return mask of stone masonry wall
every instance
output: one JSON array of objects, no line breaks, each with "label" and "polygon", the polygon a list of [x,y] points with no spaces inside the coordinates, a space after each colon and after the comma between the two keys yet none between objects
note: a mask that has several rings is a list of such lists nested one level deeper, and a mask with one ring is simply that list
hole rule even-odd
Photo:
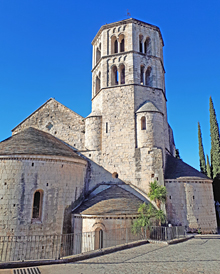
[{"label": "stone masonry wall", "polygon": [[[83,161],[76,163],[66,158],[56,157],[52,159],[45,156],[39,157],[30,157],[25,155],[21,157],[9,157],[0,159],[0,207],[1,211],[0,220],[0,235],[48,235],[56,233],[62,233],[63,229],[68,231],[70,224],[70,209],[72,208],[74,201],[80,197],[84,191],[84,183],[86,168],[86,163]],[[32,215],[33,199],[35,191],[39,189],[43,191],[42,221],[32,222]]]},{"label": "stone masonry wall", "polygon": [[24,129],[29,127],[33,127],[51,134],[69,144],[79,150],[84,149],[85,135],[85,122],[83,117],[77,114],[63,105],[58,102],[54,99],[50,98],[48,101],[32,114],[28,117],[20,124],[12,130],[12,134],[16,134]]},{"label": "stone masonry wall", "polygon": [[193,180],[189,181],[184,181],[166,180],[165,186],[166,186],[168,194],[167,195],[167,200],[166,207],[168,220],[174,225],[180,225],[186,226],[190,229],[200,229],[204,232],[216,232],[217,225],[214,204],[212,185],[210,182]]}]

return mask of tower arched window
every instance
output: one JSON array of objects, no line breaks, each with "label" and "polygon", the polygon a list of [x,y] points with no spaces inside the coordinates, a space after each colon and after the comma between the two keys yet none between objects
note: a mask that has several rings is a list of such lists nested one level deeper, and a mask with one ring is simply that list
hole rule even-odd
[{"label": "tower arched window", "polygon": [[144,116],[142,117],[141,118],[141,130],[146,130],[146,117]]},{"label": "tower arched window", "polygon": [[119,36],[119,41],[120,49],[119,47],[120,52],[124,52],[125,50],[125,42],[124,35],[122,34],[120,35]]},{"label": "tower arched window", "polygon": [[36,192],[35,190],[33,201],[32,215],[32,219],[36,219],[41,220],[42,215],[42,211],[43,195],[43,191],[41,190],[37,190]]},{"label": "tower arched window", "polygon": [[98,47],[96,50],[96,64],[97,64],[101,57],[101,51]]},{"label": "tower arched window", "polygon": [[120,52],[124,52],[125,51],[124,46],[124,37],[121,41],[120,46]]},{"label": "tower arched window", "polygon": [[101,74],[98,75],[100,76],[96,76],[96,95],[98,93],[101,87],[101,82],[100,77],[101,79]]},{"label": "tower arched window", "polygon": [[111,76],[112,82],[111,80],[112,84],[113,85],[118,85],[118,71],[116,66],[113,66],[112,69],[112,78]]},{"label": "tower arched window", "polygon": [[152,86],[152,68],[150,67],[148,67],[145,75],[145,85],[150,86]]},{"label": "tower arched window", "polygon": [[145,54],[150,55],[151,53],[151,41],[149,37],[147,37],[144,44],[144,50]]},{"label": "tower arched window", "polygon": [[118,42],[119,41],[115,40],[114,45],[114,53],[118,53]]},{"label": "tower arched window", "polygon": [[124,64],[121,64],[119,68],[120,74],[120,84],[125,84],[125,68]]},{"label": "tower arched window", "polygon": [[145,84],[144,79],[144,67],[143,64],[140,68],[140,84],[143,85]]},{"label": "tower arched window", "polygon": [[139,52],[143,53],[143,35],[139,35]]}]

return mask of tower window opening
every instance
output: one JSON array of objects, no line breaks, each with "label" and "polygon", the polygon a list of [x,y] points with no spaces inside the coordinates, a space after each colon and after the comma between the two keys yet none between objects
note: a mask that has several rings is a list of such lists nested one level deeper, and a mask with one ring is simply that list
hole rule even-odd
[{"label": "tower window opening", "polygon": [[124,36],[125,35],[121,34],[120,33],[118,41],[119,43],[120,49],[119,47],[120,52],[124,52],[125,50],[125,46],[124,42],[125,44]]},{"label": "tower window opening", "polygon": [[125,84],[125,67],[126,66],[122,65],[120,67],[120,84]]},{"label": "tower window opening", "polygon": [[151,42],[149,37],[147,37],[144,44],[145,54],[150,55],[151,53],[151,43],[149,42]]},{"label": "tower window opening", "polygon": [[146,130],[146,119],[144,115],[142,118],[141,116],[141,130]]},{"label": "tower window opening", "polygon": [[41,219],[42,211],[42,204],[43,196],[43,192],[42,190],[38,190],[34,193],[33,208],[32,215],[32,219]]},{"label": "tower window opening", "polygon": [[99,48],[97,48],[96,51],[96,64],[97,64],[101,57],[101,52]]},{"label": "tower window opening", "polygon": [[118,42],[116,36],[112,36],[111,39],[111,54],[118,53]]},{"label": "tower window opening", "polygon": [[118,53],[118,42],[119,41],[115,40],[114,45],[114,53]]},{"label": "tower window opening", "polygon": [[118,71],[116,66],[113,66],[112,69],[112,85],[118,85]]},{"label": "tower window opening", "polygon": [[140,71],[140,84],[143,85],[144,85],[144,66],[141,66]]},{"label": "tower window opening", "polygon": [[146,72],[146,78],[145,82],[147,86],[152,86],[152,68],[150,67],[149,66]]},{"label": "tower window opening", "polygon": [[143,43],[142,45],[143,41],[143,37],[141,34],[139,37],[139,52],[141,52],[142,54],[143,50]]},{"label": "tower window opening", "polygon": [[122,39],[120,45],[120,52],[124,52],[125,51],[124,46],[124,39]]},{"label": "tower window opening", "polygon": [[100,75],[99,78],[97,75],[96,80],[96,95],[98,93],[101,87]]},{"label": "tower window opening", "polygon": [[106,133],[108,133],[108,122],[106,122]]}]

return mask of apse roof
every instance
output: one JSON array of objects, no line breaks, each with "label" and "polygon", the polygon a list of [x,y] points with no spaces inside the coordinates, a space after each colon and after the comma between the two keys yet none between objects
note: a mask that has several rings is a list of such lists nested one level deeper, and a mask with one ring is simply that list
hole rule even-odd
[{"label": "apse roof", "polygon": [[61,141],[53,136],[47,133],[37,129],[30,127],[18,133],[1,142],[0,143],[0,155],[18,155],[22,154],[37,155],[53,155],[71,157],[82,159],[81,157],[76,154],[73,150]]},{"label": "apse roof", "polygon": [[205,180],[203,179],[212,180],[209,178],[204,174],[200,172],[194,168],[184,162],[180,159],[176,158],[171,155],[167,154],[166,157],[165,177],[165,179],[178,179],[191,178],[199,180],[200,179]]},{"label": "apse roof", "polygon": [[137,214],[139,206],[144,202],[128,191],[123,189],[116,185],[111,186],[111,187],[104,190],[96,195],[97,196],[90,197],[82,203],[82,205],[72,212],[75,214],[96,215],[106,215],[129,214]]}]

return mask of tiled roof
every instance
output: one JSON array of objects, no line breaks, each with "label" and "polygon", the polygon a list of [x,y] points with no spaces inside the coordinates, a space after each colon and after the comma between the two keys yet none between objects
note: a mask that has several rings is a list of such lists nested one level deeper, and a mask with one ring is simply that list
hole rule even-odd
[{"label": "tiled roof", "polygon": [[211,180],[207,176],[197,170],[184,162],[181,160],[176,158],[171,155],[167,154],[166,157],[165,177],[165,179],[174,179],[187,178],[202,179],[206,179]]},{"label": "tiled roof", "polygon": [[53,136],[49,134],[34,128],[30,127],[4,140],[0,144],[0,155],[17,155],[21,154],[36,155],[52,155],[72,157],[81,159],[81,157],[76,154],[72,149],[59,140]]},{"label": "tiled roof", "polygon": [[138,198],[134,195],[118,186],[114,185],[109,188],[104,190],[93,197],[89,197],[88,200],[84,201],[82,205],[76,209],[73,213],[77,214],[94,215],[102,215],[129,214],[137,214],[138,209],[140,205],[144,202]]}]

